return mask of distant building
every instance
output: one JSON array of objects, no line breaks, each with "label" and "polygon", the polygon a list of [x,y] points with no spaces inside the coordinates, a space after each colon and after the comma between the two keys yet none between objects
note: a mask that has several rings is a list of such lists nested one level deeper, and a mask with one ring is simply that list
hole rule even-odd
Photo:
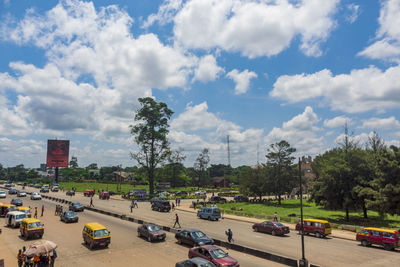
[{"label": "distant building", "polygon": [[229,187],[229,180],[225,177],[213,177],[211,180],[211,185],[214,187]]},{"label": "distant building", "polygon": [[120,182],[126,182],[131,181],[133,177],[133,173],[120,171],[115,171],[113,172],[115,181]]}]

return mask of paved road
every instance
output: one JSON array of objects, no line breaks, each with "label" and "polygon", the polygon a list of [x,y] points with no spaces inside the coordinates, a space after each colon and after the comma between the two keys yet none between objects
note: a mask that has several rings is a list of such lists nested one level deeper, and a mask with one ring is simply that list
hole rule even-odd
[{"label": "paved road", "polygon": [[[305,249],[306,257],[311,263],[325,266],[399,266],[400,251],[393,252],[384,250],[378,247],[368,248],[362,247],[358,242],[333,238],[319,239],[312,236],[305,236]],[[297,233],[293,232],[284,237],[274,236],[253,232],[249,223],[231,220],[221,220],[217,222],[212,222],[205,220],[198,219],[193,213],[178,211],[180,218],[182,227],[188,227],[197,228],[203,231],[212,237],[224,240],[226,237],[224,233],[230,227],[234,234],[235,243],[296,259],[301,257],[301,244],[300,237]],[[167,226],[172,226],[174,217],[174,213],[163,213],[152,211],[148,202],[141,202],[138,209],[134,209],[132,216],[136,218],[158,223]],[[123,214],[130,214],[129,209],[129,201],[121,200],[99,200],[97,196],[93,198],[95,207]],[[79,193],[75,196],[71,198],[67,196],[62,192],[48,194],[62,198],[79,201],[84,204],[88,205],[91,198],[84,197]]]},{"label": "paved road", "polygon": [[[80,222],[67,224],[60,221],[58,216],[54,216],[55,205],[58,203],[45,199],[38,201],[29,200],[29,196],[22,199],[25,206],[37,207],[40,212],[42,203],[45,207],[45,212],[43,217],[39,217],[45,225],[45,232],[43,239],[51,240],[59,245],[58,252],[57,266],[174,266],[176,262],[187,258],[189,247],[178,245],[175,241],[174,235],[168,232],[166,242],[158,242],[150,243],[143,239],[137,237],[137,224],[89,211],[78,213]],[[92,251],[87,248],[83,243],[81,233],[84,223],[97,221],[104,225],[111,231],[111,243],[108,249],[96,249]],[[19,230],[3,227],[3,217],[0,224],[4,232],[0,235],[0,258],[5,258],[6,262],[6,266],[14,266],[16,254],[19,249],[34,242],[34,240],[25,241],[19,237]],[[283,266],[276,263],[267,261],[256,257],[230,250],[229,254],[240,262],[241,266],[247,267],[278,266]],[[0,201],[8,204],[13,196],[8,196]]]}]

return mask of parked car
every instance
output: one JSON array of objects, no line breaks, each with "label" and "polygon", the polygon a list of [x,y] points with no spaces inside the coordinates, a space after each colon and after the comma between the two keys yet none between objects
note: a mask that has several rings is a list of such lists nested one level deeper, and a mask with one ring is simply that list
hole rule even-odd
[{"label": "parked car", "polygon": [[209,202],[216,203],[225,203],[228,201],[224,198],[219,196],[212,196],[211,198],[210,196]]},{"label": "parked car", "polygon": [[110,197],[110,195],[108,191],[102,191],[104,192],[100,192],[99,195],[99,199],[108,200]]},{"label": "parked car", "polygon": [[74,196],[75,195],[75,191],[71,190],[70,190],[66,192],[66,195],[69,196]]},{"label": "parked car", "polygon": [[35,184],[31,183],[30,182],[29,187],[34,187],[34,185]]},{"label": "parked car", "polygon": [[31,195],[30,199],[33,200],[41,200],[42,198],[40,194],[36,192],[33,192]]},{"label": "parked car", "polygon": [[213,220],[214,220],[218,221],[221,217],[221,213],[219,208],[215,207],[205,207],[201,206],[197,213],[197,217],[204,219]]},{"label": "parked car", "polygon": [[148,201],[150,201],[150,204],[152,204],[156,201],[162,200],[161,199],[157,197],[153,197],[155,198],[152,198]]},{"label": "parked car", "polygon": [[20,197],[26,197],[26,192],[22,190],[20,190],[19,192],[18,190],[17,196]]},{"label": "parked car", "polygon": [[163,231],[156,225],[150,223],[146,223],[141,226],[137,228],[138,236],[141,237],[143,236],[144,237],[150,242],[157,240],[164,241],[166,237],[166,233]]},{"label": "parked car", "polygon": [[190,249],[188,254],[189,258],[200,257],[204,259],[208,260],[215,264],[217,266],[227,266],[238,267],[240,266],[237,260],[229,256],[228,253],[221,249],[213,245],[203,245],[205,246],[195,247]]},{"label": "parked car", "polygon": [[75,212],[70,210],[71,211],[65,211],[60,214],[60,220],[66,222],[66,223],[73,222],[78,222],[79,219],[76,213]]},{"label": "parked car", "polygon": [[11,188],[12,186],[12,184],[10,183],[6,183],[5,186],[7,188]]},{"label": "parked car", "polygon": [[40,190],[41,193],[49,193],[49,188],[45,187],[42,187]]},{"label": "parked car", "polygon": [[90,189],[86,189],[83,193],[84,196],[86,197],[90,197],[94,196],[95,193],[94,190]]},{"label": "parked car", "polygon": [[52,192],[59,192],[59,190],[58,186],[53,186],[51,189]]},{"label": "parked car", "polygon": [[169,212],[171,210],[171,206],[169,201],[163,200],[156,200],[158,201],[154,201],[151,207],[152,210],[155,210],[160,212],[163,211]]},{"label": "parked car", "polygon": [[17,198],[13,198],[10,203],[11,204],[17,206],[22,206],[23,204],[22,200],[21,200]]},{"label": "parked car", "polygon": [[182,196],[183,197],[188,195],[189,194],[185,191],[178,191],[174,193],[176,194],[174,195],[178,196]]},{"label": "parked car", "polygon": [[110,196],[116,195],[117,194],[113,191],[108,191],[108,192]]},{"label": "parked car", "polygon": [[110,233],[106,227],[96,222],[92,223],[89,223],[85,224],[84,229],[83,227],[82,235],[84,243],[89,246],[90,250],[97,246],[102,246],[106,247],[110,244],[111,236],[110,238]]},{"label": "parked car", "polygon": [[0,191],[0,198],[6,198],[6,192],[4,191]]},{"label": "parked car", "polygon": [[22,186],[24,184],[22,182],[18,182],[17,184],[18,186]]},{"label": "parked car", "polygon": [[[304,233],[307,234],[311,234],[309,233],[315,234],[316,237],[321,238],[325,237],[330,234],[332,230],[330,225],[328,221],[324,220],[312,219],[305,219],[303,220],[304,224]],[[296,230],[298,230],[300,234],[302,230],[301,228],[301,224],[299,221],[296,226]]]},{"label": "parked car", "polygon": [[9,190],[9,194],[12,195],[12,194],[16,194],[19,192],[17,190],[12,188],[12,189]]},{"label": "parked car", "polygon": [[234,201],[237,202],[248,202],[249,200],[250,199],[246,196],[242,195],[237,195],[235,196],[234,197]]},{"label": "parked car", "polygon": [[77,202],[74,202],[69,205],[69,210],[72,211],[76,212],[79,211],[84,211],[84,207],[81,203]]},{"label": "parked car", "polygon": [[189,267],[187,266],[194,267],[215,267],[215,265],[211,262],[207,260],[200,257],[196,257],[189,259],[176,263],[175,267]]},{"label": "parked car", "polygon": [[23,219],[27,218],[27,217],[26,213],[18,211],[10,211],[12,212],[8,212],[5,217],[6,225],[14,228],[19,227],[20,224]]},{"label": "parked car", "polygon": [[269,233],[275,236],[276,235],[282,235],[289,234],[290,231],[288,227],[279,222],[269,221],[263,221],[265,222],[255,224],[251,227],[255,230],[253,231],[260,232]]},{"label": "parked car", "polygon": [[208,193],[204,190],[198,190],[200,191],[196,191],[195,194],[197,196],[207,195],[206,194]]},{"label": "parked car", "polygon": [[198,246],[210,244],[210,245],[214,243],[214,240],[205,235],[204,233],[199,230],[195,229],[187,229],[180,231],[175,234],[175,237],[180,244],[186,244],[192,246]]},{"label": "parked car", "polygon": [[400,247],[400,236],[399,231],[379,228],[368,227],[363,229],[364,231],[356,234],[356,240],[361,242],[361,245],[366,247],[367,246],[376,245],[384,247],[385,250],[393,250]]},{"label": "parked car", "polygon": [[39,189],[40,187],[41,189],[41,185],[39,184],[35,184],[34,187]]}]

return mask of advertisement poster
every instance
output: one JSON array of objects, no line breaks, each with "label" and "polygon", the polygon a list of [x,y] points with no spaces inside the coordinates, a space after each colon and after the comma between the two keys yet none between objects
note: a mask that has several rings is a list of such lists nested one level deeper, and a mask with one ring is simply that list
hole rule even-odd
[{"label": "advertisement poster", "polygon": [[69,140],[48,140],[47,153],[47,162],[46,160],[47,167],[68,167],[69,151]]}]

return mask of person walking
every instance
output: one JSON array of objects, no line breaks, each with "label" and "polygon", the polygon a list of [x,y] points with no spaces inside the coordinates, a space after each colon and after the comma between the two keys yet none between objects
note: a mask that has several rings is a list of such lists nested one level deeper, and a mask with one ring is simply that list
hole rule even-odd
[{"label": "person walking", "polygon": [[134,200],[132,200],[130,206],[130,212],[132,213],[134,206]]},{"label": "person walking", "polygon": [[227,234],[228,242],[229,244],[233,242],[234,241],[233,238],[233,233],[229,227],[228,231],[225,232],[226,236]]},{"label": "person walking", "polygon": [[40,259],[40,257],[36,255],[33,257],[33,266],[35,267],[39,267]]},{"label": "person walking", "polygon": [[181,199],[179,197],[178,202],[178,206],[180,206]]},{"label": "person walking", "polygon": [[57,253],[55,248],[53,251],[53,253],[50,259],[50,266],[53,267],[54,267],[55,261],[57,257]]},{"label": "person walking", "polygon": [[172,204],[171,207],[172,205],[172,210],[175,210],[175,205],[173,201],[172,200]]},{"label": "person walking", "polygon": [[91,196],[90,202],[90,206],[88,207],[94,207],[93,202],[93,196]]},{"label": "person walking", "polygon": [[138,208],[138,203],[136,199],[134,201],[134,207]]},{"label": "person walking", "polygon": [[56,206],[54,215],[57,216],[58,214],[58,205],[59,207],[58,203]]},{"label": "person walking", "polygon": [[181,226],[179,222],[179,217],[177,213],[176,212],[175,218],[175,222],[173,227],[174,229],[176,225],[179,225],[179,228],[181,228]]},{"label": "person walking", "polygon": [[18,265],[20,267],[22,267],[23,263],[24,256],[22,251],[20,248],[19,251],[17,255]]},{"label": "person walking", "polygon": [[37,207],[35,207],[34,215],[34,219],[35,217],[37,220],[38,212]]},{"label": "person walking", "polygon": [[176,198],[175,201],[175,205],[178,206],[178,198]]},{"label": "person walking", "polygon": [[42,205],[41,213],[41,217],[43,217],[44,211],[44,205]]},{"label": "person walking", "polygon": [[278,222],[278,215],[276,211],[274,214],[274,222]]}]

